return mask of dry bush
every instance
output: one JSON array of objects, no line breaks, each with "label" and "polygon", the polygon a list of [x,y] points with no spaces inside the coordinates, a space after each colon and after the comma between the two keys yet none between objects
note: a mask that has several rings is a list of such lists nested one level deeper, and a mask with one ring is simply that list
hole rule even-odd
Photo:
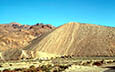
[{"label": "dry bush", "polygon": [[21,68],[18,68],[14,69],[14,71],[22,71],[22,69]]},{"label": "dry bush", "polygon": [[0,67],[3,67],[1,64]]},{"label": "dry bush", "polygon": [[92,66],[93,65],[100,66],[103,64],[101,61],[96,61],[98,62],[93,62]]},{"label": "dry bush", "polygon": [[11,72],[11,70],[9,69],[4,69],[3,72]]}]

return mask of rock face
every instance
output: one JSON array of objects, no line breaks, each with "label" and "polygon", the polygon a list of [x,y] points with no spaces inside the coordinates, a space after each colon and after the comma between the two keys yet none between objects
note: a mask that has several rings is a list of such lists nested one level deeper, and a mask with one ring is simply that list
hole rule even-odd
[{"label": "rock face", "polygon": [[[39,42],[37,43],[39,44],[34,45],[33,50],[42,52],[54,54],[61,55],[66,55],[83,56],[115,56],[115,28],[109,27],[101,26],[90,24],[84,24],[76,23],[72,22],[74,23],[69,23],[61,26],[56,29],[52,32],[50,33]],[[30,47],[31,49],[31,46]]]},{"label": "rock face", "polygon": [[13,22],[9,24],[0,24],[0,51],[4,51],[8,49],[15,48],[22,48],[30,44],[31,41],[36,38],[49,31],[55,28],[55,27],[48,25],[50,24],[46,25],[42,24],[30,25],[24,25],[14,22]]}]

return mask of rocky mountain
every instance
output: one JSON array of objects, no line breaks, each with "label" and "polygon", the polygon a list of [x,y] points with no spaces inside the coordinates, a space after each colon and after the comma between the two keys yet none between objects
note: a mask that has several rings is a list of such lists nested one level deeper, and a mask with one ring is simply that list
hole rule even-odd
[{"label": "rocky mountain", "polygon": [[[72,23],[68,23],[56,28],[55,29],[50,31],[46,33],[45,33],[39,37],[35,38],[37,39],[32,40],[30,44],[24,48],[23,49],[11,50],[9,51],[12,52],[12,51],[17,54],[8,54],[8,51],[3,52],[2,56],[5,60],[6,59],[9,57],[9,59],[13,59],[30,58],[42,57],[57,56],[62,56],[66,55],[73,56],[80,56],[84,57],[89,56],[115,56],[115,29],[114,27],[98,26],[100,25],[88,24],[78,23],[70,22]],[[18,52],[20,53],[17,53]]]},{"label": "rocky mountain", "polygon": [[0,24],[0,51],[2,51],[13,48],[22,48],[30,44],[31,41],[36,38],[39,37],[46,32],[47,32],[55,28],[55,27],[50,25],[50,24],[45,25],[45,24],[38,23],[34,25],[24,25],[14,22],[7,24]]}]

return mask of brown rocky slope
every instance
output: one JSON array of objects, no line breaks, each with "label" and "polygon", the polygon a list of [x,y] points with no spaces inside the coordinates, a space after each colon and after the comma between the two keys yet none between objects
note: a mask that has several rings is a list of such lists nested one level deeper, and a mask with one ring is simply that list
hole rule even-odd
[{"label": "brown rocky slope", "polygon": [[[39,57],[42,55],[40,54],[41,52],[43,56],[45,52],[46,57],[48,54],[61,55],[66,55],[83,56],[115,56],[115,28],[113,27],[108,27],[102,26],[91,24],[86,24],[78,23],[70,22],[72,23],[65,24],[53,30],[46,33],[38,38],[34,39],[27,47],[23,48],[23,50],[18,50],[20,51],[20,55],[16,56],[9,55],[12,56],[8,58],[15,57],[22,58],[22,56],[27,57],[31,56],[32,57]],[[3,53],[3,57],[5,57],[5,55],[7,55],[9,56],[7,51]],[[26,55],[30,54],[29,55],[29,56]],[[15,52],[17,51],[16,49]],[[27,53],[28,52],[30,53]]]},{"label": "brown rocky slope", "polygon": [[38,23],[35,25],[24,25],[14,22],[7,24],[0,24],[0,51],[2,51],[13,48],[22,48],[30,44],[31,41],[36,38],[40,36],[46,32],[51,30],[55,28],[55,27],[52,26],[48,24],[49,25],[43,25],[45,24]]},{"label": "brown rocky slope", "polygon": [[83,56],[115,56],[115,28],[113,27],[97,26],[99,25],[90,24],[74,23],[75,22],[71,23],[65,24],[54,30],[54,31],[49,34],[39,42],[37,43],[39,44],[34,45],[33,50],[42,52],[54,54],[61,55],[66,55]]}]

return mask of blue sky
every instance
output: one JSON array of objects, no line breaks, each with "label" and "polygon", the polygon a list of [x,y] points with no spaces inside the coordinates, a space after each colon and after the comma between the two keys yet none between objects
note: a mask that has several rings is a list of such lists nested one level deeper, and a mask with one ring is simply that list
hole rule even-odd
[{"label": "blue sky", "polygon": [[70,22],[78,22],[85,23],[96,24],[110,26],[115,26],[115,0],[0,0],[0,24],[4,23],[17,22],[21,23],[22,24],[28,24],[32,25],[38,23],[40,23],[51,24],[55,26],[59,26],[65,23]]}]

